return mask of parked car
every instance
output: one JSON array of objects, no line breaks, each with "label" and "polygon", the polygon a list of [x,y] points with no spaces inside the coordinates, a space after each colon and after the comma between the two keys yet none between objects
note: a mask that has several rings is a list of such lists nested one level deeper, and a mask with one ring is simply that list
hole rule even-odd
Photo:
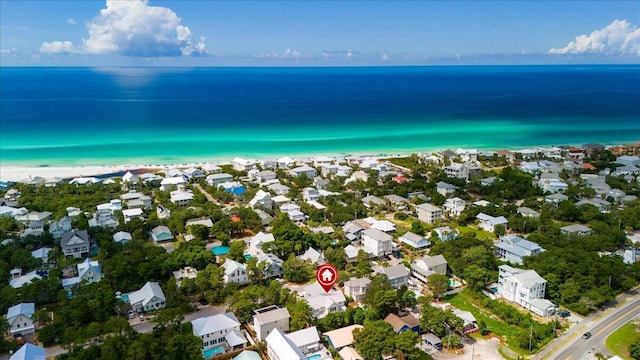
[{"label": "parked car", "polygon": [[587,332],[583,334],[582,337],[584,339],[588,339],[593,335],[589,332]]},{"label": "parked car", "polygon": [[129,310],[128,313],[128,315],[129,319],[133,319],[135,318],[135,314],[133,310]]},{"label": "parked car", "polygon": [[561,317],[565,318],[570,316],[572,314],[568,311],[566,310],[562,310],[558,313]]}]

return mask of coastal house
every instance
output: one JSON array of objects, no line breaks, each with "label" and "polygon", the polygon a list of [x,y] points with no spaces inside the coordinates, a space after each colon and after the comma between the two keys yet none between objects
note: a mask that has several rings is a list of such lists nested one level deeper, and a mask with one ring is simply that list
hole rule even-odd
[{"label": "coastal house", "polygon": [[72,228],[71,218],[69,216],[65,216],[60,219],[51,223],[49,226],[49,232],[53,237],[53,238],[57,240],[61,239],[63,234],[71,230]]},{"label": "coastal house", "polygon": [[282,205],[279,207],[282,212],[286,213],[291,221],[296,222],[303,222],[306,218],[305,214],[302,212],[300,206],[296,204],[292,203],[289,203]]},{"label": "coastal house", "polygon": [[440,194],[446,197],[447,197],[455,192],[458,187],[454,185],[441,181],[440,181],[436,183],[436,191]]},{"label": "coastal house", "polygon": [[458,197],[448,198],[443,205],[444,211],[450,217],[455,217],[460,216],[462,212],[466,206],[466,202]]},{"label": "coastal house", "polygon": [[305,355],[282,331],[276,328],[264,339],[267,345],[267,354],[270,360],[306,360],[307,358]]},{"label": "coastal house", "polygon": [[548,192],[552,193],[563,192],[568,188],[568,184],[563,181],[558,175],[551,173],[546,172],[541,174],[537,184],[544,192]]},{"label": "coastal house", "polygon": [[540,217],[540,213],[528,207],[518,207],[516,212],[524,217],[534,218],[538,218]]},{"label": "coastal house", "polygon": [[191,167],[184,170],[183,171],[188,177],[190,181],[197,181],[206,177],[203,171],[197,168]]},{"label": "coastal house", "polygon": [[347,281],[344,282],[343,287],[343,291],[345,295],[350,297],[359,302],[363,300],[366,293],[371,282],[369,278],[364,277],[362,278],[351,278]]},{"label": "coastal house", "polygon": [[305,251],[306,252],[298,257],[302,260],[308,261],[310,264],[315,265],[321,265],[325,263],[326,262],[323,253],[314,249],[313,247],[310,247]]},{"label": "coastal house", "polygon": [[417,216],[419,220],[427,224],[432,224],[442,219],[442,213],[443,215],[442,209],[434,205],[428,203],[424,203],[415,206]]},{"label": "coastal house", "polygon": [[466,335],[478,331],[479,329],[476,318],[471,312],[458,309],[452,309],[452,313],[458,317],[463,320],[463,328],[462,332]]},{"label": "coastal house", "polygon": [[535,243],[524,239],[515,235],[506,235],[500,237],[500,241],[494,244],[496,248],[496,254],[499,259],[503,261],[507,261],[519,265],[523,265],[523,258],[527,256],[536,256],[545,251],[542,247]]},{"label": "coastal house", "polygon": [[96,211],[88,222],[90,227],[97,227],[108,228],[115,229],[118,225],[118,220],[113,212],[116,211],[120,211],[122,208],[120,199],[115,200],[111,200],[110,203],[100,204],[96,206]]},{"label": "coastal house", "polygon": [[236,157],[231,162],[234,170],[239,171],[248,171],[254,169],[256,166],[256,160],[254,159],[246,159],[238,157]]},{"label": "coastal house", "polygon": [[256,334],[257,341],[264,341],[269,334],[274,330],[277,329],[283,332],[288,332],[290,324],[290,315],[286,307],[280,307],[274,305],[262,308],[261,308],[254,311],[253,322],[253,328]]},{"label": "coastal house", "polygon": [[367,248],[371,250],[371,254],[376,257],[385,256],[391,254],[393,247],[393,237],[379,230],[375,229],[367,229],[362,232],[362,239],[363,245]]},{"label": "coastal house", "polygon": [[574,225],[570,225],[563,227],[560,228],[561,233],[565,234],[566,235],[578,235],[580,236],[591,235],[592,231],[589,227],[579,224],[572,224]]},{"label": "coastal house", "polygon": [[373,195],[369,195],[361,199],[364,206],[368,208],[372,208],[380,206],[384,206],[387,202],[381,198],[378,197]]},{"label": "coastal house", "polygon": [[561,193],[555,193],[545,197],[545,202],[557,206],[560,202],[565,201],[569,199],[568,196],[565,195]]},{"label": "coastal house", "polygon": [[446,176],[461,179],[468,180],[469,176],[469,169],[465,164],[453,163],[452,164],[444,167],[444,169]]},{"label": "coastal house", "polygon": [[508,221],[504,216],[495,217],[482,213],[480,213],[475,217],[479,222],[478,226],[484,230],[490,232],[495,232],[497,226],[504,226],[506,230],[506,228]]},{"label": "coastal house", "polygon": [[270,242],[275,241],[273,234],[260,231],[259,233],[255,235],[249,240],[248,247],[248,251],[250,255],[256,256],[262,249],[263,244]]},{"label": "coastal house", "polygon": [[629,166],[640,167],[640,157],[636,156],[622,155],[624,156],[619,156],[617,157],[615,162],[619,164],[621,164],[625,166]]},{"label": "coastal house", "polygon": [[283,196],[289,193],[291,189],[291,188],[287,186],[280,183],[273,183],[275,184],[268,185],[267,188],[276,195],[279,196]]},{"label": "coastal house", "polygon": [[193,200],[194,196],[193,192],[190,190],[184,190],[178,189],[180,190],[171,191],[170,194],[170,201],[175,204],[179,206],[185,206],[187,205]]},{"label": "coastal house", "polygon": [[123,244],[130,242],[132,240],[132,236],[129,232],[120,231],[112,235],[112,237],[114,242],[118,243]]},{"label": "coastal house", "polygon": [[262,190],[258,190],[258,191],[253,198],[249,203],[249,206],[255,209],[256,208],[261,208],[265,209],[270,210],[273,208],[273,202],[270,194],[269,193]]},{"label": "coastal house", "polygon": [[168,177],[163,179],[160,183],[160,190],[163,191],[169,191],[176,188],[186,186],[187,182],[187,179],[183,176],[178,176],[174,177]]},{"label": "coastal house", "polygon": [[136,291],[128,293],[128,299],[133,311],[138,313],[156,310],[166,307],[166,297],[158,282],[147,282],[142,288]]},{"label": "coastal house", "polygon": [[31,256],[36,259],[40,259],[42,262],[42,264],[46,264],[49,263],[49,256],[50,252],[54,249],[47,247],[43,247],[38,249],[31,252]]},{"label": "coastal house", "polygon": [[412,331],[416,333],[416,334],[420,334],[420,320],[411,314],[401,317],[395,314],[390,314],[383,320],[392,326],[395,332],[399,334],[406,331]]},{"label": "coastal house", "polygon": [[176,280],[176,287],[180,287],[182,282],[185,278],[194,280],[197,276],[198,270],[192,267],[188,266],[185,267],[180,269],[176,271],[173,271],[173,275]]},{"label": "coastal house", "polygon": [[17,268],[10,271],[10,277],[9,284],[12,288],[16,289],[21,287],[25,285],[31,284],[33,280],[37,279],[41,279],[44,277],[48,276],[48,271],[44,270],[35,270],[25,274],[23,274],[21,268]]},{"label": "coastal house", "polygon": [[338,351],[350,346],[354,343],[353,334],[354,329],[363,329],[363,326],[357,324],[340,328],[326,332],[322,334],[326,340],[330,347]]},{"label": "coastal house", "polygon": [[535,270],[525,270],[512,267],[508,265],[499,265],[499,272],[497,295],[506,300],[517,304],[524,308],[541,316],[548,316],[555,313],[555,304],[545,299],[544,300],[547,281],[538,275]]},{"label": "coastal house", "polygon": [[313,316],[318,319],[322,319],[328,314],[334,312],[343,312],[346,308],[345,304],[346,300],[342,292],[332,288],[328,291],[325,291],[317,282],[311,284],[304,287],[300,293],[301,298],[305,300],[311,307]]},{"label": "coastal house", "polygon": [[388,195],[384,195],[384,199],[390,203],[393,208],[397,211],[403,211],[407,209],[410,204],[410,200],[404,197],[398,195],[392,194]]},{"label": "coastal house", "polygon": [[306,176],[307,179],[312,179],[317,175],[317,171],[313,168],[307,165],[302,165],[304,166],[297,167],[290,170],[289,171],[289,172],[292,176],[297,177]]},{"label": "coastal house", "polygon": [[304,355],[307,359],[328,360],[333,360],[333,358],[329,352],[320,341],[319,333],[315,326],[311,326],[285,335]]},{"label": "coastal house", "polygon": [[231,259],[226,259],[224,263],[221,265],[224,269],[223,279],[225,283],[235,283],[241,285],[247,284],[249,281],[247,272],[246,265],[238,262]]},{"label": "coastal house", "polygon": [[447,273],[448,262],[446,260],[442,255],[430,256],[428,255],[420,259],[414,261],[411,265],[411,276],[419,280],[424,283],[428,283],[428,277],[434,274],[439,274],[446,275]]},{"label": "coastal house", "polygon": [[497,177],[493,176],[491,177],[484,178],[480,180],[480,185],[484,187],[490,186],[494,184],[498,179]]},{"label": "coastal house", "polygon": [[261,183],[259,184],[265,183],[271,180],[275,180],[277,177],[276,173],[274,171],[266,170],[265,171],[261,171],[257,172],[254,176],[256,182]]},{"label": "coastal house", "polygon": [[415,249],[423,249],[431,245],[430,241],[424,238],[424,236],[416,234],[412,232],[408,232],[398,238],[403,243],[410,246]]},{"label": "coastal house", "polygon": [[407,286],[410,272],[403,264],[393,265],[394,266],[383,267],[380,272],[380,273],[385,275],[389,284],[390,284],[392,288],[396,289],[402,286]]},{"label": "coastal house", "polygon": [[124,222],[127,223],[131,221],[132,219],[136,218],[142,220],[144,220],[143,214],[143,210],[140,208],[134,208],[132,209],[124,209],[123,208],[122,213],[124,220]]},{"label": "coastal house", "polygon": [[317,168],[321,168],[332,164],[334,160],[335,159],[330,158],[326,156],[318,155],[313,158],[313,166]]},{"label": "coastal house", "polygon": [[585,199],[581,200],[574,204],[577,208],[583,205],[591,205],[595,207],[602,213],[607,213],[612,208],[613,204],[606,200],[598,198],[595,198],[591,199]]},{"label": "coastal house", "polygon": [[74,287],[78,286],[82,282],[90,283],[94,283],[98,282],[103,278],[103,274],[101,270],[101,267],[98,261],[95,261],[87,257],[83,262],[77,264],[77,268],[76,272],[77,276],[69,278],[62,279],[62,286],[68,293],[72,293]]},{"label": "coastal house", "polygon": [[85,230],[73,230],[63,234],[60,242],[61,246],[64,256],[72,256],[75,258],[80,258],[89,254],[90,242],[90,238],[88,232]]},{"label": "coastal house", "polygon": [[215,348],[220,348],[225,352],[232,350],[239,349],[245,346],[248,342],[240,328],[241,324],[233,313],[229,312],[226,313],[198,318],[191,321],[193,334],[202,340],[203,352]]},{"label": "coastal house", "polygon": [[342,228],[345,235],[346,239],[351,241],[355,241],[360,238],[361,233],[367,228],[363,226],[358,222],[354,221],[349,221],[344,224]]},{"label": "coastal house", "polygon": [[44,348],[34,345],[30,343],[26,343],[12,355],[10,356],[9,360],[46,360],[46,351]]},{"label": "coastal house", "polygon": [[9,327],[8,332],[14,335],[23,335],[35,333],[35,323],[32,315],[35,313],[35,303],[20,303],[9,308],[5,317]]},{"label": "coastal house", "polygon": [[303,199],[305,202],[309,202],[318,200],[320,197],[319,191],[316,189],[311,187],[307,187],[303,189],[303,194],[302,192]]},{"label": "coastal house", "polygon": [[163,225],[159,225],[151,230],[149,234],[151,240],[157,243],[166,241],[170,241],[174,239],[174,237],[170,229],[167,227]]},{"label": "coastal house", "polygon": [[277,167],[280,169],[288,169],[292,167],[295,163],[295,162],[296,161],[291,158],[286,156],[277,160]]},{"label": "coastal house", "polygon": [[284,271],[283,264],[283,260],[279,258],[275,255],[270,253],[266,253],[261,250],[256,253],[258,263],[264,263],[265,265],[262,272],[264,277],[266,278],[281,277]]},{"label": "coastal house", "polygon": [[234,181],[230,181],[232,182],[225,182],[218,185],[218,187],[219,187],[223,188],[225,192],[231,193],[236,196],[241,195],[246,192],[246,188],[240,182]]},{"label": "coastal house", "polygon": [[229,174],[225,173],[217,173],[209,175],[205,178],[205,180],[209,186],[215,187],[217,188],[220,184],[233,181],[233,176]]}]

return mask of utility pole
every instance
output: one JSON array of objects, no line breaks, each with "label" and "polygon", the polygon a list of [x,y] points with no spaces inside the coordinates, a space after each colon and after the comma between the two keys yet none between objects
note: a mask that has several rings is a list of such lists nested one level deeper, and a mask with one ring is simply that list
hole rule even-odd
[{"label": "utility pole", "polygon": [[531,324],[530,332],[529,347],[529,352],[531,352],[532,342],[532,332],[533,324]]},{"label": "utility pole", "polygon": [[471,359],[473,360],[475,356],[475,343],[472,343],[472,355]]}]

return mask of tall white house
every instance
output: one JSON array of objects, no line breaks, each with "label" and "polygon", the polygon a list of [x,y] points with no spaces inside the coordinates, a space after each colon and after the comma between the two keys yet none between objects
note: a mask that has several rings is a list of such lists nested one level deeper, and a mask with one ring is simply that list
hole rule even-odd
[{"label": "tall white house", "polygon": [[363,245],[371,250],[371,254],[377,257],[391,254],[394,245],[393,242],[393,237],[389,235],[382,231],[375,229],[367,229],[362,232],[362,239]]},{"label": "tall white house", "polygon": [[428,224],[432,224],[442,219],[443,214],[442,209],[436,206],[432,205],[428,203],[424,203],[415,206],[418,219],[423,222]]},{"label": "tall white house", "polygon": [[555,305],[548,300],[544,299],[547,281],[543,278],[534,270],[526,270],[512,267],[508,265],[500,265],[499,269],[498,290],[497,295],[508,301],[515,303],[530,311],[542,316],[547,316],[552,315],[555,311]]}]

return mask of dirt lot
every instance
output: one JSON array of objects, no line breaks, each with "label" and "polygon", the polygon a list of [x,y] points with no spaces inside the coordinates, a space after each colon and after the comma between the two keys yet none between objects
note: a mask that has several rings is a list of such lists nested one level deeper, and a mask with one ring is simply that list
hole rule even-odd
[{"label": "dirt lot", "polygon": [[501,360],[504,358],[498,353],[499,340],[495,338],[488,340],[477,340],[474,345],[469,344],[465,344],[464,348],[459,352],[463,352],[458,355],[444,351],[431,352],[432,357],[437,360],[447,360],[451,359],[460,360]]}]

